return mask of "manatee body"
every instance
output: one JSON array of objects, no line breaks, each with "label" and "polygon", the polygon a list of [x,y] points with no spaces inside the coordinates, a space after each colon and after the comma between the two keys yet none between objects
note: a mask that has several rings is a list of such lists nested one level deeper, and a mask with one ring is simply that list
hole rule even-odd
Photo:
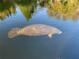
[{"label": "manatee body", "polygon": [[19,35],[34,36],[38,36],[47,35],[49,35],[47,36],[51,38],[53,34],[61,34],[62,32],[58,29],[54,27],[48,25],[40,24],[33,24],[28,26],[27,26],[21,29],[19,28],[15,28],[11,30],[8,34],[9,39],[10,38],[13,38]]}]

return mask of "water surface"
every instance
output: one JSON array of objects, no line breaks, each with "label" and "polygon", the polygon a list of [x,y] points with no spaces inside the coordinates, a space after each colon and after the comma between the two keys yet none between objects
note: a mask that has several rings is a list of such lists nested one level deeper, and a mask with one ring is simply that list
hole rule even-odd
[{"label": "water surface", "polygon": [[[8,18],[7,16],[3,21],[0,21],[0,59],[60,59],[58,58],[63,59],[79,59],[79,35],[78,37],[79,33],[79,20],[75,21],[69,19],[67,20],[61,19],[57,19],[54,17],[49,16],[48,13],[48,8],[44,7],[42,8],[38,5],[35,11],[36,12],[32,14],[31,18],[29,18],[29,22],[28,20],[27,22],[28,18],[26,17],[25,17],[21,10],[20,10],[18,6],[16,6],[16,12],[15,14],[11,14]],[[45,24],[53,26],[61,30],[62,31],[64,32],[60,35],[55,35],[51,38],[50,38],[47,36],[32,37],[30,36],[18,36],[12,39],[9,39],[8,36],[8,32],[13,28],[17,28],[15,27],[22,28],[26,26],[27,26],[32,24]]]}]

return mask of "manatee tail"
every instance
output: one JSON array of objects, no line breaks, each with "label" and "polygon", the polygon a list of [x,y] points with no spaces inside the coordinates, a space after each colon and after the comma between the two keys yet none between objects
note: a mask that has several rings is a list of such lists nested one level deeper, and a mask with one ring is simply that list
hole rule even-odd
[{"label": "manatee tail", "polygon": [[12,30],[8,32],[8,36],[9,38],[13,38],[19,35],[17,32],[21,29],[19,28],[13,28]]}]

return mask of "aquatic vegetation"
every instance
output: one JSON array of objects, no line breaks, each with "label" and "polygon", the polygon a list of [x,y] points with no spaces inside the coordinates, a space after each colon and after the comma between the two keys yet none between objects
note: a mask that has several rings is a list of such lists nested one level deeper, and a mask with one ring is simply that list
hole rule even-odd
[{"label": "aquatic vegetation", "polygon": [[30,25],[20,29],[21,28],[15,28],[11,30],[8,34],[9,39],[10,38],[13,38],[20,35],[31,36],[37,36],[48,35],[49,39],[50,37],[51,39],[52,35],[57,34],[61,34],[62,32],[58,29],[54,27],[48,25],[40,24],[33,24],[31,25]]}]

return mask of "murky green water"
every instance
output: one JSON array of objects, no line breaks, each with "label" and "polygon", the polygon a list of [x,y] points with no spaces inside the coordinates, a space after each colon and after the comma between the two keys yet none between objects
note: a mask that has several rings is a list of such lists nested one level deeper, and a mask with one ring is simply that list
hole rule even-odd
[{"label": "murky green water", "polygon": [[[58,19],[54,17],[49,16],[48,12],[48,8],[46,7],[42,7],[42,8],[38,5],[37,4],[35,8],[34,6],[32,10],[31,10],[29,9],[28,11],[28,8],[31,8],[30,5],[26,10],[25,8],[26,12],[25,15],[23,11],[22,13],[22,9],[19,9],[24,7],[18,7],[16,4],[16,11],[13,15],[13,13],[7,17],[3,18],[3,21],[1,18],[0,25],[0,59],[79,59],[79,50],[78,52],[79,48],[79,20],[75,21],[69,19],[67,20],[62,19]],[[47,36],[37,36],[39,37],[35,36],[37,37],[25,36],[18,36],[12,39],[9,39],[8,37],[8,33],[12,28],[16,28],[17,27],[22,28],[26,26],[30,25],[32,24],[45,24],[53,26],[59,29],[63,32],[61,35],[55,35],[51,38],[50,38]],[[30,10],[31,13],[30,15],[29,11]]]}]

